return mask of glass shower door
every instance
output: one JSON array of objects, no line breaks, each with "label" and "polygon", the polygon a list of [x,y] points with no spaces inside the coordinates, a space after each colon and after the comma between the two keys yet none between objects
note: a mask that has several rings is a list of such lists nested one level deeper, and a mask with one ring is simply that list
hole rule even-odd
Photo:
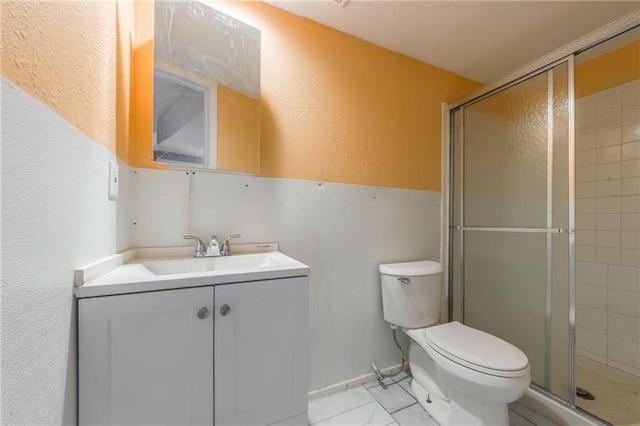
[{"label": "glass shower door", "polygon": [[510,342],[524,351],[529,359],[533,383],[567,401],[573,393],[569,367],[570,351],[569,338],[570,247],[573,225],[570,212],[569,117],[569,62],[563,62],[555,66],[453,111],[451,253],[451,274],[454,305],[452,309],[453,318]]}]

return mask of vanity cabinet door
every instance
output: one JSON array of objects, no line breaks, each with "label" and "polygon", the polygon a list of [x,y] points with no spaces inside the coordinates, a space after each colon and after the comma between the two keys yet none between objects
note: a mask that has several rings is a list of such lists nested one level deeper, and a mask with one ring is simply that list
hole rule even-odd
[{"label": "vanity cabinet door", "polygon": [[307,403],[308,325],[308,277],[282,279],[215,286],[216,305],[215,310],[215,426],[240,425],[267,425],[298,416],[299,424],[306,424]]},{"label": "vanity cabinet door", "polygon": [[104,425],[213,425],[213,353],[214,291],[212,286],[186,289],[80,299],[78,303],[79,321],[79,425],[99,424]]}]

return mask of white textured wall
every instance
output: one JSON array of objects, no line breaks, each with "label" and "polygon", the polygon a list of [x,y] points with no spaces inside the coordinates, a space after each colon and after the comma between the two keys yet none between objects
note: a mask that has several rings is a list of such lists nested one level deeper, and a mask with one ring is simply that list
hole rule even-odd
[{"label": "white textured wall", "polygon": [[375,359],[379,368],[398,364],[399,358],[388,325],[383,321],[378,264],[423,259],[438,260],[440,243],[440,193],[435,192],[257,177],[217,173],[135,169],[133,173],[133,245],[137,247],[168,246],[193,244],[182,239],[183,234],[192,233],[204,239],[214,232],[220,238],[233,233],[242,233],[241,242],[279,242],[281,251],[311,266],[310,310],[310,391],[371,373],[370,362]]},{"label": "white textured wall", "polygon": [[224,235],[240,231],[243,242],[278,241],[282,251],[312,266],[310,389],[316,389],[370,373],[370,360],[376,360],[381,367],[397,364],[398,358],[387,324],[382,320],[378,263],[438,258],[440,194],[434,192],[253,177],[227,174],[136,169],[135,173],[120,162],[120,197],[117,203],[107,199],[108,161],[115,157],[35,99],[3,80],[1,122],[2,144],[1,165],[2,226],[1,255],[1,424],[74,424],[76,420],[76,380],[75,313],[72,292],[73,269],[132,246],[131,221],[136,246],[184,245],[183,234],[192,232],[204,238],[213,232]]},{"label": "white textured wall", "polygon": [[[46,107],[3,79],[1,113],[2,163],[1,272],[1,375],[2,379],[0,421],[2,425],[25,424],[39,425],[76,423],[76,377],[75,312],[73,294],[73,269],[111,254],[130,246],[127,179],[121,180],[122,202],[115,203],[107,198],[108,163],[114,156]],[[128,175],[128,166],[121,163],[120,170],[123,175]],[[120,211],[115,207],[121,203]]]},{"label": "white textured wall", "polygon": [[243,242],[278,241],[282,251],[310,265],[312,269],[310,389],[316,389],[370,373],[369,361],[376,360],[381,368],[398,363],[398,357],[382,313],[377,265],[381,263],[438,257],[440,194],[434,192],[251,177],[239,175],[176,171],[133,170],[120,162],[120,200],[114,203],[107,200],[108,161],[115,157],[37,101],[3,80],[1,127],[2,136],[1,349],[2,398],[0,414],[2,424],[75,424],[76,416],[75,313],[72,292],[73,269],[132,246],[131,222],[136,246],[184,245],[183,234],[192,232],[204,238],[214,231],[221,236],[240,231]]}]

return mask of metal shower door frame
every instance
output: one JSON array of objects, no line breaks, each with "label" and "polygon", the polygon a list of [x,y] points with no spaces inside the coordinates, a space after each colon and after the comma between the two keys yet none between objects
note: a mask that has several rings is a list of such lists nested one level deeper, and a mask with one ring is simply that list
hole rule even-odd
[{"label": "metal shower door frame", "polygon": [[[578,410],[575,403],[575,304],[576,300],[575,289],[576,268],[575,263],[575,104],[574,77],[574,56],[607,41],[629,30],[640,26],[640,10],[637,10],[515,71],[444,107],[443,112],[443,161],[447,164],[443,166],[443,205],[448,204],[443,209],[442,259],[446,263],[448,302],[448,318],[452,321],[453,313],[454,280],[453,269],[453,239],[455,230],[451,225],[454,211],[453,207],[453,188],[452,181],[454,177],[454,142],[455,128],[454,113],[463,107],[517,83],[564,61],[569,61],[568,104],[569,171],[568,178],[569,189],[568,222],[569,266],[569,308],[568,312],[569,322],[569,401],[564,401],[548,391],[537,386],[532,387],[554,400]],[[463,235],[460,231],[461,249],[463,249]],[[463,214],[464,205],[461,205],[461,214]],[[464,283],[463,270],[461,279]]]},{"label": "metal shower door frame", "polygon": [[[543,392],[575,407],[575,370],[574,366],[575,352],[575,187],[574,94],[574,55],[569,55],[521,77],[513,81],[449,110],[451,122],[450,135],[460,135],[460,139],[450,144],[450,183],[454,182],[457,176],[459,193],[455,194],[451,188],[449,202],[451,206],[458,204],[458,226],[449,228],[449,259],[453,259],[454,231],[459,231],[458,243],[460,254],[460,291],[461,319],[464,324],[465,301],[464,258],[464,232],[546,233],[545,310],[545,386],[550,387],[551,309],[552,269],[552,242],[553,234],[568,233],[568,253],[569,261],[568,294],[569,298],[568,317],[569,336],[568,345],[569,357],[568,364],[569,400],[565,401],[545,388],[533,385]],[[464,155],[457,154],[457,150],[464,153],[465,138],[464,125],[465,118],[464,109],[473,104],[515,86],[531,78],[547,73],[547,179],[546,202],[546,228],[493,227],[464,226]],[[568,88],[567,93],[568,118],[567,122],[568,150],[568,220],[568,228],[553,228],[553,148],[554,144],[553,131],[553,75],[555,66],[567,63]],[[449,294],[453,296],[453,262],[449,262]],[[453,297],[449,299],[449,320],[452,320],[453,306]],[[460,109],[460,124],[456,123],[454,115]],[[450,222],[453,222],[454,209],[450,208]],[[463,131],[455,132],[456,125],[462,126]],[[457,157],[460,161],[455,168]]]}]

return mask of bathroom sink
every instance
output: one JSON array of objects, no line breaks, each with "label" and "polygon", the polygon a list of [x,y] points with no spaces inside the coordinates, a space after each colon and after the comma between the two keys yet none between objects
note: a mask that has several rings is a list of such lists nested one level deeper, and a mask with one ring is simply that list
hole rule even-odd
[{"label": "bathroom sink", "polygon": [[259,270],[268,268],[279,267],[295,266],[298,262],[278,252],[262,253],[200,258],[190,257],[177,257],[142,259],[137,259],[127,264],[130,265],[139,265],[145,268],[150,272],[156,275],[162,275],[185,274],[221,271],[244,270]]},{"label": "bathroom sink", "polygon": [[[271,251],[236,254],[225,256],[196,258],[170,248],[168,252],[162,249],[134,249],[126,253],[77,270],[74,277],[75,295],[79,298],[162,290],[266,280],[304,276],[308,276],[310,267],[278,251]],[[191,253],[192,248],[184,247],[176,250],[188,249]]]}]

